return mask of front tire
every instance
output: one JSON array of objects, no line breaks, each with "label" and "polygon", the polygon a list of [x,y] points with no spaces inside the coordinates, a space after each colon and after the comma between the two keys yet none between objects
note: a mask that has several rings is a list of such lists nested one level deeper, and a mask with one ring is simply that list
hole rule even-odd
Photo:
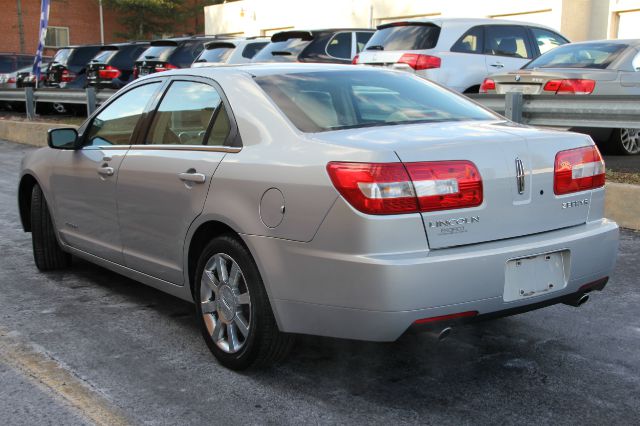
[{"label": "front tire", "polygon": [[616,154],[625,155],[636,155],[640,153],[640,129],[615,129],[612,133],[610,143],[613,150]]},{"label": "front tire", "polygon": [[71,255],[63,251],[58,242],[46,200],[40,187],[37,183],[32,189],[30,218],[34,259],[37,268],[42,271],[47,271],[67,268],[71,263]]},{"label": "front tire", "polygon": [[289,352],[293,343],[293,336],[279,332],[261,277],[253,259],[247,248],[233,235],[224,235],[212,240],[201,253],[196,272],[195,294],[196,312],[204,340],[211,351],[221,364],[233,370],[242,370],[252,367],[268,366],[283,359]]}]

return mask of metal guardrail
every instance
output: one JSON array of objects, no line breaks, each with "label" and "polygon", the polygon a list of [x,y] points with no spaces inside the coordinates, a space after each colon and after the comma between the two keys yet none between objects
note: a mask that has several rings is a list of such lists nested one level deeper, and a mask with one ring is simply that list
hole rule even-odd
[{"label": "metal guardrail", "polygon": [[[476,102],[516,122],[532,125],[567,127],[636,128],[640,128],[640,96],[632,95],[610,96],[572,96],[526,95],[519,93],[508,93],[504,95],[473,94],[468,96]],[[35,115],[35,102],[46,102],[68,104],[86,104],[88,116],[117,91],[106,89],[97,91],[93,88],[81,89],[40,89],[27,88],[23,89],[0,89],[0,101],[25,102],[28,119],[33,119]]]}]

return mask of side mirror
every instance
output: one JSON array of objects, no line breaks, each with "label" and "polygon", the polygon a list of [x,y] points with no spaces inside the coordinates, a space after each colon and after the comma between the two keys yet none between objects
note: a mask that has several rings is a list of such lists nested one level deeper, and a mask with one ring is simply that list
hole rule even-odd
[{"label": "side mirror", "polygon": [[53,129],[49,129],[47,138],[48,146],[54,149],[70,149],[72,150],[77,149],[78,134],[76,128],[57,128]]}]

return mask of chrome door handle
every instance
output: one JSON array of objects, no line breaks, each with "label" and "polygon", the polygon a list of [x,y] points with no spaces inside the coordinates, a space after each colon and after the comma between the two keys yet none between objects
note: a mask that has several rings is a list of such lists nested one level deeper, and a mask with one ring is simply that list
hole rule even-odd
[{"label": "chrome door handle", "polygon": [[504,66],[503,64],[499,63],[493,63],[495,64],[491,64],[490,66],[498,68],[503,68]]},{"label": "chrome door handle", "polygon": [[100,167],[99,169],[98,167],[97,173],[103,176],[110,176],[114,175],[114,168],[110,167]]},{"label": "chrome door handle", "polygon": [[200,173],[196,173],[194,172],[190,173],[186,172],[188,173],[179,173],[178,176],[180,180],[187,182],[200,183],[200,184],[205,182],[206,181],[206,177],[204,174]]}]

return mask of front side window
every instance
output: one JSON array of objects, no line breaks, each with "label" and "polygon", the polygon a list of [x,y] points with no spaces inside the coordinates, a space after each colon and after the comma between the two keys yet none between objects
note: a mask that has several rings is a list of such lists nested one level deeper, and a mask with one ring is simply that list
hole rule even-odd
[{"label": "front side window", "polygon": [[618,43],[602,42],[601,43],[573,44],[567,44],[552,50],[528,63],[525,67],[526,69],[541,68],[582,68],[605,69],[629,46],[627,45]]},{"label": "front side window", "polygon": [[[229,120],[220,96],[214,87],[198,82],[177,81],[172,83],[159,106],[154,116],[147,139],[149,144],[162,145],[223,145],[229,132]],[[205,142],[205,136],[213,118],[214,122],[208,139]]]},{"label": "front side window", "polygon": [[88,135],[86,139],[85,146],[95,146],[128,145],[131,143],[131,137],[142,114],[147,104],[161,83],[155,82],[132,89],[118,98],[110,104],[94,118],[88,130]]},{"label": "front side window", "polygon": [[486,27],[485,53],[490,55],[511,57],[518,58],[531,58],[532,56],[527,43],[527,35],[524,27],[519,26],[497,25],[490,25]]},{"label": "front side window", "polygon": [[352,37],[352,32],[341,32],[334,35],[329,42],[326,49],[328,55],[336,58],[345,59],[351,59]]},{"label": "front side window", "polygon": [[552,49],[561,45],[568,43],[568,41],[559,35],[555,33],[545,29],[537,28],[533,27],[531,30],[533,34],[536,43],[541,55]]},{"label": "front side window", "polygon": [[494,115],[460,96],[413,76],[389,71],[369,70],[348,71],[314,72],[263,76],[254,79],[258,84],[297,128],[304,132],[317,132],[350,128],[385,126],[391,125],[451,121],[497,119]]},{"label": "front side window", "polygon": [[483,29],[480,25],[471,29],[465,34],[452,46],[451,51],[455,52],[464,53],[482,53],[483,47]]}]

